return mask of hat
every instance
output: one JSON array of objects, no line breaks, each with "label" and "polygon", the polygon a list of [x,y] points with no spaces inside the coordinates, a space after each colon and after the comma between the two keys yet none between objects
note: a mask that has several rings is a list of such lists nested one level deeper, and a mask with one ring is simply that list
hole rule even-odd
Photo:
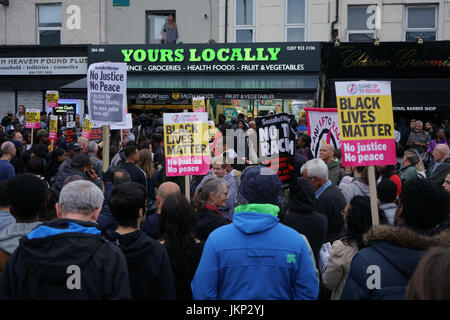
[{"label": "hat", "polygon": [[91,163],[88,157],[84,154],[77,154],[79,155],[74,156],[71,162],[73,168],[81,168],[90,164]]},{"label": "hat", "polygon": [[67,143],[66,145],[66,149],[67,151],[71,150],[76,151],[81,151],[81,149],[78,143],[76,143],[70,142],[72,143]]},{"label": "hat", "polygon": [[237,198],[238,203],[268,203],[278,205],[282,184],[276,172],[267,167],[261,166],[257,166],[253,167],[250,167],[244,171],[241,177],[241,182],[238,193]]},{"label": "hat", "polygon": [[49,135],[48,131],[44,129],[42,129],[37,132],[37,136],[38,138],[42,136]]}]

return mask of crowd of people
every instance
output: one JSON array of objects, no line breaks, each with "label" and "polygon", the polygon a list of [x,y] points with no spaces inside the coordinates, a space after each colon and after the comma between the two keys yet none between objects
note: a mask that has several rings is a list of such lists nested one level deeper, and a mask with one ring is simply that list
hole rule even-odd
[{"label": "crowd of people", "polygon": [[[167,177],[165,171],[164,138],[162,114],[138,116],[134,119],[133,130],[112,131],[109,164],[103,165],[103,142],[91,141],[81,136],[80,117],[76,119],[77,142],[66,142],[64,120],[60,121],[58,136],[53,142],[49,140],[47,113],[42,112],[40,129],[35,132],[25,128],[25,107],[21,106],[16,116],[8,112],[1,121],[0,146],[0,299],[84,299],[217,300],[310,299],[330,300],[401,299],[449,299],[450,205],[450,125],[430,123],[412,119],[408,128],[403,118],[396,126],[397,165],[376,166],[379,225],[373,227],[367,167],[342,167],[339,149],[327,144],[321,145],[318,159],[314,159],[311,150],[311,139],[305,132],[306,118],[299,119],[295,154],[292,158],[292,177],[287,184],[281,182],[276,172],[259,163],[255,147],[256,123],[241,113],[228,124],[223,114],[219,116],[215,141],[211,141],[211,169],[207,175],[190,177],[188,187],[183,177]],[[243,155],[237,145],[226,145],[230,134],[244,143]]]}]

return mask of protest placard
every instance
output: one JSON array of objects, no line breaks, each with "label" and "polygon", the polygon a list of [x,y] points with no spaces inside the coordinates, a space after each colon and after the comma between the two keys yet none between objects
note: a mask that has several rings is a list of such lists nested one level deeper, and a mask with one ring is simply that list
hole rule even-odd
[{"label": "protest placard", "polygon": [[368,166],[368,172],[372,220],[374,226],[379,224],[375,171],[374,166],[379,165],[396,165],[396,147],[394,135],[393,113],[390,81],[360,81],[358,82],[336,82],[336,95],[338,110],[342,149],[342,166]]},{"label": "protest placard", "polygon": [[91,132],[90,133],[89,140],[97,143],[101,142],[103,138],[103,126],[94,124],[92,124]]},{"label": "protest placard", "polygon": [[75,130],[75,128],[67,128],[64,134],[66,139],[66,143],[75,142],[77,141],[77,136]]},{"label": "protest placard", "polygon": [[89,66],[87,78],[88,90],[88,102],[90,121],[98,125],[108,125],[121,123],[125,123],[126,107],[127,77],[127,68],[126,63],[94,63]]},{"label": "protest placard", "polygon": [[88,116],[86,116],[86,117],[83,124],[82,132],[81,136],[86,138],[89,139],[91,134],[92,128],[92,123],[90,121]]},{"label": "protest placard", "polygon": [[25,125],[26,128],[37,129],[41,128],[40,127],[40,110],[38,109],[27,109],[26,111],[25,120],[26,124]]},{"label": "protest placard", "polygon": [[58,123],[58,117],[55,115],[50,115],[49,128],[49,139],[54,140],[52,139],[57,139]]},{"label": "protest placard", "polygon": [[294,159],[295,141],[295,115],[284,113],[274,114],[255,118],[256,125],[258,129],[258,153],[261,164],[268,166],[277,173],[284,187],[288,185],[294,168],[293,163]]},{"label": "protest placard", "polygon": [[207,113],[200,113],[186,112],[184,113],[164,113],[163,117],[164,123],[164,139],[166,170],[166,176],[172,176],[203,175],[208,173],[209,169],[209,144],[208,117]]},{"label": "protest placard", "polygon": [[46,91],[46,108],[54,108],[58,107],[58,103],[59,95],[58,91]]},{"label": "protest placard", "polygon": [[336,82],[336,93],[338,109],[342,149],[342,166],[360,166],[393,165],[396,163],[396,154],[390,81],[362,81],[360,82]]},{"label": "protest placard", "polygon": [[325,144],[331,144],[335,149],[339,149],[341,144],[340,137],[339,120],[337,110],[336,108],[310,108],[308,107],[304,109],[306,111],[308,128],[308,134],[311,138],[311,151],[314,157],[318,159],[321,146]]},{"label": "protest placard", "polygon": [[192,100],[193,111],[196,112],[204,112],[206,111],[205,106],[205,102],[204,97],[193,97]]},{"label": "protest placard", "polygon": [[132,121],[132,115],[131,113],[127,113],[126,116],[126,121],[125,123],[117,124],[112,124],[110,127],[111,130],[119,130],[128,129],[132,129],[133,126]]},{"label": "protest placard", "polygon": [[75,111],[71,110],[66,112],[66,128],[75,128]]}]

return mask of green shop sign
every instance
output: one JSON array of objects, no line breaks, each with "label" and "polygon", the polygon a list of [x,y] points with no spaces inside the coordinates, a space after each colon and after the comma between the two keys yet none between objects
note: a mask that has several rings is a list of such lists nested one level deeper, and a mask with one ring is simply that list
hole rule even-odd
[{"label": "green shop sign", "polygon": [[320,72],[320,43],[309,42],[307,43],[263,43],[241,44],[212,44],[170,45],[149,45],[145,46],[133,45],[95,45],[89,46],[88,63],[92,63],[108,61],[117,62],[127,62],[129,72],[141,73],[146,72],[212,72],[301,72]]}]

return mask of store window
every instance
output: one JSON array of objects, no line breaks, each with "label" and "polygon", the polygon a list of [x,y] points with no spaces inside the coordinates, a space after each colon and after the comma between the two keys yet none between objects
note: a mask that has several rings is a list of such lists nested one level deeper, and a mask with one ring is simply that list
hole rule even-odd
[{"label": "store window", "polygon": [[169,15],[171,14],[176,18],[176,11],[147,11],[146,34],[147,32],[146,41],[147,44],[162,44],[164,37],[164,26],[167,20]]},{"label": "store window", "polygon": [[235,43],[245,43],[254,42],[254,15],[255,9],[254,4],[254,0],[236,0],[235,5]]},{"label": "store window", "polygon": [[57,3],[58,4],[45,4],[37,5],[38,21],[38,44],[43,45],[57,45],[61,44],[62,15],[61,4]]},{"label": "store window", "polygon": [[347,25],[347,40],[350,42],[372,42],[375,37],[375,25],[376,5],[369,5],[367,6],[348,6]]},{"label": "store window", "polygon": [[306,41],[306,0],[286,0],[286,24],[285,28],[286,36],[286,41],[291,42],[302,41]]},{"label": "store window", "polygon": [[406,6],[406,13],[405,40],[408,41],[416,41],[419,36],[425,41],[432,41],[436,40],[437,32],[437,6]]}]

